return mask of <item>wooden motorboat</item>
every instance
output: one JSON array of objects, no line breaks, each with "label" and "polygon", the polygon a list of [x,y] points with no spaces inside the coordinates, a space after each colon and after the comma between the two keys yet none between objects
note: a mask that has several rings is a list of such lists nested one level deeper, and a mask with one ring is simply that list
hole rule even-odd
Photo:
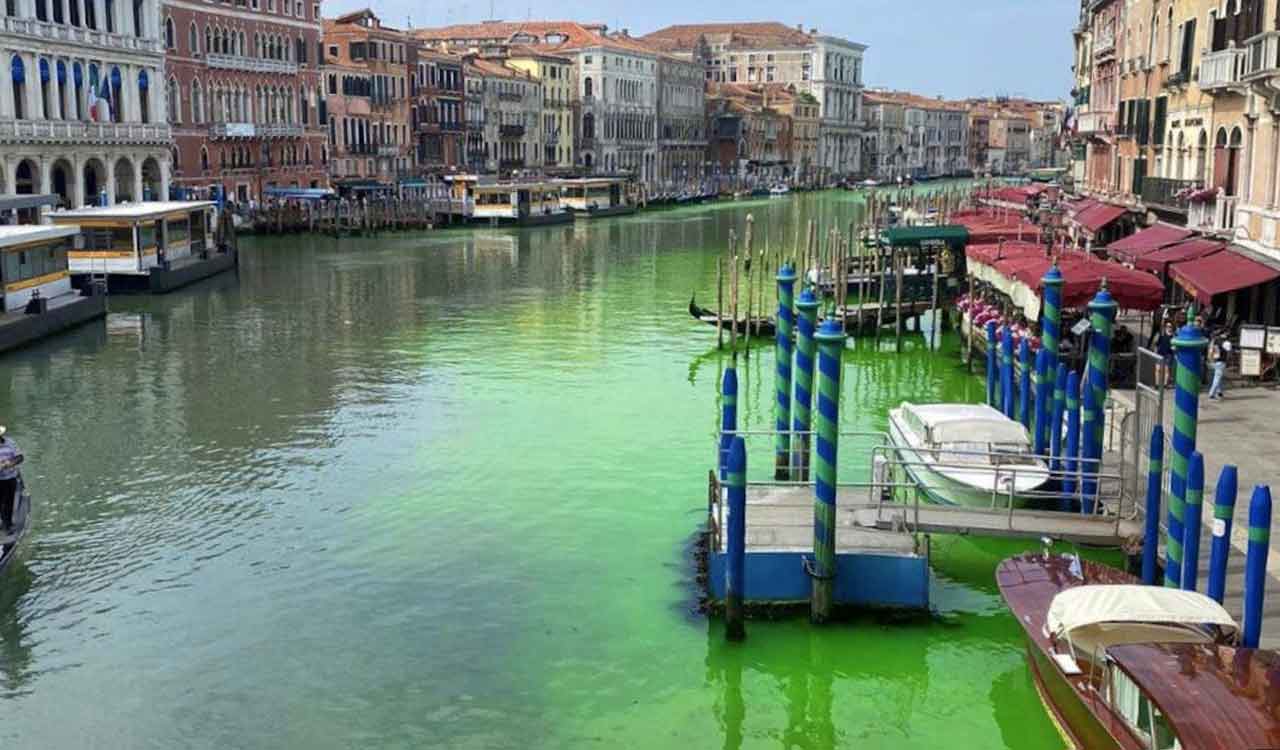
[{"label": "wooden motorboat", "polygon": [[31,504],[31,499],[20,476],[19,481],[13,517],[13,530],[7,534],[0,532],[0,571],[6,568],[15,556],[21,541],[25,536],[29,526],[29,519]]},{"label": "wooden motorboat", "polygon": [[[760,316],[759,317],[732,319],[725,316],[722,320],[723,329],[727,332],[736,329],[738,334],[745,336],[751,335],[771,338],[775,336],[777,331],[775,324],[772,318]],[[695,299],[691,298],[688,309],[691,316],[697,320],[713,327],[717,325],[716,311],[698,306]]]},{"label": "wooden motorboat", "polygon": [[1275,653],[1232,648],[1239,627],[1221,605],[1196,592],[1140,584],[1129,574],[1072,556],[1027,553],[1002,562],[995,573],[1002,596],[1025,632],[1028,664],[1041,697],[1067,741],[1074,747],[1091,750],[1229,750],[1280,747],[1280,727],[1275,699],[1280,692],[1280,661]]},{"label": "wooden motorboat", "polygon": [[1027,428],[986,404],[942,404],[920,405],[904,402],[889,412],[889,435],[904,472],[929,501],[940,504],[979,507],[1021,507],[1026,505],[1036,490],[1045,485],[1050,476],[1047,464],[1033,453]]}]

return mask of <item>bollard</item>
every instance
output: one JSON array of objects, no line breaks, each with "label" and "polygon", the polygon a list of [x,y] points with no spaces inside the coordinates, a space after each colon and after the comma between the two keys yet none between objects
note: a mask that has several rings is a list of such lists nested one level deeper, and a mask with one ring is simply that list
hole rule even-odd
[{"label": "bollard", "polygon": [[1216,486],[1213,515],[1212,538],[1209,575],[1207,586],[1207,595],[1221,604],[1224,598],[1226,573],[1229,553],[1231,544],[1230,539],[1238,484],[1237,467],[1225,464],[1221,472]]},{"label": "bollard", "polygon": [[1051,398],[1052,385],[1047,363],[1048,359],[1047,352],[1042,348],[1037,353],[1035,361],[1035,406],[1033,432],[1033,448],[1036,455],[1047,456],[1048,437],[1049,433],[1047,422],[1052,411],[1050,402]]},{"label": "bollard", "polygon": [[1203,504],[1204,474],[1203,455],[1198,451],[1193,453],[1189,466],[1187,488],[1183,519],[1184,532],[1183,539],[1183,557],[1180,583],[1183,590],[1196,591],[1198,579],[1198,560],[1200,541]]},{"label": "bollard", "polygon": [[1018,359],[1021,370],[1019,381],[1019,391],[1018,408],[1019,420],[1024,427],[1030,430],[1032,426],[1030,419],[1031,381],[1031,370],[1030,347],[1026,337],[1021,340],[1018,352]]},{"label": "bollard", "polygon": [[728,509],[725,578],[725,597],[726,639],[739,641],[745,637],[744,614],[745,555],[746,531],[745,515],[746,509],[746,455],[744,438],[736,435],[732,440],[726,463],[727,511]]},{"label": "bollard", "polygon": [[819,347],[817,398],[815,412],[816,454],[814,524],[814,563],[812,569],[811,620],[816,623],[823,623],[829,618],[834,597],[834,578],[836,573],[835,540],[839,405],[842,358],[846,338],[838,323],[828,318],[822,325],[815,337]]},{"label": "bollard", "polygon": [[1160,512],[1162,489],[1163,453],[1164,437],[1163,428],[1159,423],[1153,427],[1150,443],[1145,510],[1145,518],[1142,569],[1142,582],[1147,585],[1154,585],[1156,581]]},{"label": "bollard", "polygon": [[817,310],[819,303],[811,288],[806,287],[800,294],[796,304],[797,310],[798,333],[795,360],[795,373],[793,419],[794,437],[792,443],[792,458],[790,464],[793,479],[804,482],[809,480],[811,412],[814,362],[816,351],[815,331]]},{"label": "bollard", "polygon": [[1201,355],[1207,343],[1198,328],[1188,325],[1179,330],[1172,342],[1176,359],[1172,446],[1170,461],[1170,492],[1167,524],[1168,534],[1166,541],[1166,586],[1181,588],[1182,543],[1184,531],[1183,517],[1186,494],[1187,471],[1191,455],[1195,450],[1197,428],[1200,381]]},{"label": "bollard", "polygon": [[989,320],[986,324],[987,346],[987,366],[986,370],[987,404],[993,407],[998,407],[997,384],[998,375],[997,358],[996,326],[994,322]]},{"label": "bollard", "polygon": [[1007,324],[1001,330],[1000,351],[1001,409],[1006,417],[1013,419],[1015,414],[1014,395],[1012,331]]},{"label": "bollard", "polygon": [[1094,402],[1095,392],[1083,378],[1080,383],[1080,406],[1081,416],[1079,436],[1078,470],[1081,477],[1079,486],[1081,503],[1080,512],[1085,515],[1092,515],[1095,509],[1094,502],[1097,489],[1097,476],[1098,464],[1092,459],[1096,450],[1097,434],[1096,426],[1097,410]]},{"label": "bollard", "polygon": [[797,277],[795,272],[789,264],[784,264],[779,270],[776,278],[778,285],[778,306],[775,347],[776,364],[775,415],[775,479],[781,481],[789,480],[790,442],[790,413],[792,360],[793,292]]},{"label": "bollard", "polygon": [[1243,630],[1242,645],[1246,648],[1258,648],[1260,639],[1266,579],[1266,567],[1269,548],[1269,538],[1272,510],[1272,502],[1269,487],[1261,485],[1255,487],[1250,503],[1247,553],[1246,557]]},{"label": "bollard", "polygon": [[722,419],[718,461],[718,473],[722,482],[724,482],[729,448],[737,430],[737,407],[738,381],[735,367],[728,367],[724,373],[722,383]]},{"label": "bollard", "polygon": [[1095,478],[1089,488],[1093,491],[1084,499],[1091,510],[1096,500],[1097,484],[1097,475],[1101,473],[1105,431],[1105,413],[1108,394],[1111,342],[1118,305],[1108,290],[1104,279],[1102,286],[1089,305],[1091,329],[1088,353],[1087,382],[1092,394],[1092,437],[1083,443],[1089,447],[1087,469]]},{"label": "bollard", "polygon": [[1066,411],[1066,389],[1068,377],[1068,373],[1066,365],[1059,363],[1054,378],[1054,393],[1052,411],[1049,420],[1049,441],[1051,460],[1050,466],[1052,472],[1061,472],[1063,463],[1062,459],[1063,443],[1063,418]]},{"label": "bollard", "polygon": [[1065,476],[1063,483],[1063,510],[1069,510],[1072,497],[1076,494],[1080,431],[1080,408],[1079,397],[1080,381],[1078,373],[1071,371],[1067,376],[1065,409],[1067,417],[1066,443],[1063,455],[1063,472]]},{"label": "bollard", "polygon": [[[1042,350],[1047,352],[1047,371],[1055,375],[1059,369],[1059,354],[1061,334],[1061,311],[1062,289],[1064,280],[1056,261],[1042,279],[1043,293],[1042,322]],[[1061,433],[1061,420],[1060,415],[1058,420],[1045,426]],[[1065,375],[1062,381],[1065,388]]]}]

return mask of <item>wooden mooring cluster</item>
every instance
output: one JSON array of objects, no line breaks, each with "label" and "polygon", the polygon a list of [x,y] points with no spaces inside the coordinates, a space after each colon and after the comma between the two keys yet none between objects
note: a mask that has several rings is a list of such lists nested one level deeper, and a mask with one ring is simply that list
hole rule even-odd
[{"label": "wooden mooring cluster", "polygon": [[376,197],[359,199],[293,200],[278,201],[250,209],[241,216],[241,228],[264,234],[275,234],[317,232],[334,236],[359,235],[384,231],[409,230],[424,230],[451,223],[451,201],[442,198]]}]

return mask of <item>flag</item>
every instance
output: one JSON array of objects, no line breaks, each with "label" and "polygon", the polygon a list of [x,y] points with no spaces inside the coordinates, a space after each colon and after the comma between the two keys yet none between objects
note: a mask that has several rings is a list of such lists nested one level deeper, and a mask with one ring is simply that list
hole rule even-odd
[{"label": "flag", "polygon": [[97,101],[98,109],[95,121],[110,122],[112,118],[111,114],[112,106],[111,98],[112,94],[108,76],[104,75],[100,84],[100,89],[97,96]]},{"label": "flag", "polygon": [[97,108],[98,99],[95,87],[91,85],[87,87],[87,108],[89,115],[91,121],[98,121],[97,113],[98,115]]}]

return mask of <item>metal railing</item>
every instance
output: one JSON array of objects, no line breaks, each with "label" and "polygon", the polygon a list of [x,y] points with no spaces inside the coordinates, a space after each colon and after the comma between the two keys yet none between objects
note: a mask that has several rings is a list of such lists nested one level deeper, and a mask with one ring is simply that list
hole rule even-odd
[{"label": "metal railing", "polygon": [[1184,195],[1180,197],[1179,193],[1198,188],[1201,184],[1196,180],[1183,180],[1148,176],[1143,178],[1140,192],[1143,203],[1150,205],[1181,211],[1186,211],[1188,207],[1188,199]]}]

